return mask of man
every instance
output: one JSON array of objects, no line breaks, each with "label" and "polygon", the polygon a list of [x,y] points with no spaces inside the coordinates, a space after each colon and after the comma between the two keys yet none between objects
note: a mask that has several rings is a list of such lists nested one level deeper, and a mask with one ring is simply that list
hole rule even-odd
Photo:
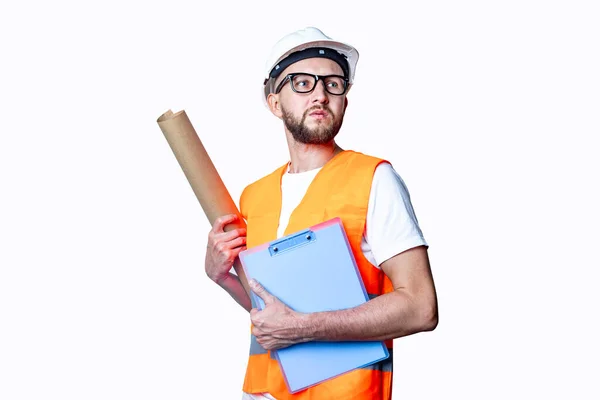
[{"label": "man", "polygon": [[[244,189],[240,201],[241,214],[247,222],[247,228],[225,232],[223,228],[237,219],[233,214],[217,219],[209,234],[205,269],[209,277],[221,286],[250,313],[252,328],[250,355],[243,390],[243,399],[391,399],[393,342],[395,338],[434,329],[438,322],[436,293],[431,273],[425,242],[403,181],[387,161],[341,148],[335,143],[348,103],[347,94],[353,82],[358,53],[352,46],[332,40],[316,28],[307,28],[285,36],[274,46],[264,83],[264,101],[271,112],[283,121],[290,157],[289,162]],[[244,250],[338,216],[341,218],[370,300],[357,308],[322,313],[302,314],[291,310],[257,283],[250,282],[251,289],[265,301],[266,307],[260,311],[252,308],[251,302],[238,277],[230,272],[234,259]],[[270,351],[311,340],[328,341],[361,341],[384,340],[391,356],[385,361],[347,373],[292,395],[287,390],[277,363],[270,355]]]}]

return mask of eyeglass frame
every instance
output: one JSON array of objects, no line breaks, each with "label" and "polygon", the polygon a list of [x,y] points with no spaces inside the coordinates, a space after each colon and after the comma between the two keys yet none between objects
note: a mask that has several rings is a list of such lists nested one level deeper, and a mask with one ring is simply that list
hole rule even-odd
[{"label": "eyeglass frame", "polygon": [[[287,74],[283,80],[279,84],[275,90],[274,94],[278,94],[283,88],[285,84],[288,80],[290,82],[290,86],[295,93],[304,94],[310,93],[314,91],[318,84],[319,80],[323,81],[323,85],[326,92],[332,95],[340,96],[346,93],[348,89],[349,79],[341,75],[334,74],[328,75],[319,75],[308,73],[302,72],[293,73]],[[315,83],[313,87],[310,91],[304,92],[298,92],[294,87],[292,82],[292,78],[299,75],[307,75],[311,76],[315,78]],[[327,88],[325,84],[325,79],[331,77],[335,77],[342,78],[344,90],[342,93],[331,93]]]}]

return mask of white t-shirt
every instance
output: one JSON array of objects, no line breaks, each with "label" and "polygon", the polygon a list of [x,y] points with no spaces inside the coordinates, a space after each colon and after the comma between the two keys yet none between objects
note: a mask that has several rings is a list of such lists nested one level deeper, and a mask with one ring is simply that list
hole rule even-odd
[{"label": "white t-shirt", "polygon": [[[408,191],[402,179],[389,163],[382,163],[376,168],[373,178],[368,207],[366,222],[366,231],[361,244],[361,248],[367,259],[376,267],[388,259],[410,248],[426,244],[413,209]],[[291,214],[301,201],[310,184],[321,168],[301,173],[285,173],[282,178],[282,207],[277,236],[281,237],[286,228]]]},{"label": "white t-shirt", "polygon": [[[361,249],[366,258],[377,268],[385,261],[402,252],[421,245],[427,246],[413,209],[405,183],[389,163],[382,163],[376,168],[373,178],[367,213],[365,234],[362,239]],[[283,175],[281,184],[282,194],[282,207],[277,236],[282,237],[288,223],[291,214],[301,201],[312,181],[321,168],[299,173],[287,173]],[[276,400],[267,393],[259,394],[251,394],[243,393],[242,400]]]}]

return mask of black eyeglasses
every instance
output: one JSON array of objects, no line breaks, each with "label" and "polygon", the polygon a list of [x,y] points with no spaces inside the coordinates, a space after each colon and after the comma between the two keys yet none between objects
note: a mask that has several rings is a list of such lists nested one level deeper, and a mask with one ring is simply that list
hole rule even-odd
[{"label": "black eyeglasses", "polygon": [[280,92],[284,85],[289,81],[293,91],[297,93],[309,93],[314,90],[319,80],[323,81],[324,87],[329,94],[336,95],[342,95],[346,92],[348,84],[348,79],[342,76],[336,75],[317,75],[305,73],[290,73],[284,78],[277,87],[275,91],[276,94]]}]

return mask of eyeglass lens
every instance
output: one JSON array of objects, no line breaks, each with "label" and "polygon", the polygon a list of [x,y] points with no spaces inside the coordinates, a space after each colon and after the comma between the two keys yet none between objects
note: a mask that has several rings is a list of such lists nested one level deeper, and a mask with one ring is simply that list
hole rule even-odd
[{"label": "eyeglass lens", "polygon": [[[309,92],[313,90],[316,84],[316,79],[313,75],[303,74],[300,74],[293,76],[291,80],[294,90],[300,93],[305,93]],[[335,76],[323,77],[323,81],[326,91],[332,94],[340,94],[344,93],[345,89],[344,84],[344,79],[340,77]]]}]

